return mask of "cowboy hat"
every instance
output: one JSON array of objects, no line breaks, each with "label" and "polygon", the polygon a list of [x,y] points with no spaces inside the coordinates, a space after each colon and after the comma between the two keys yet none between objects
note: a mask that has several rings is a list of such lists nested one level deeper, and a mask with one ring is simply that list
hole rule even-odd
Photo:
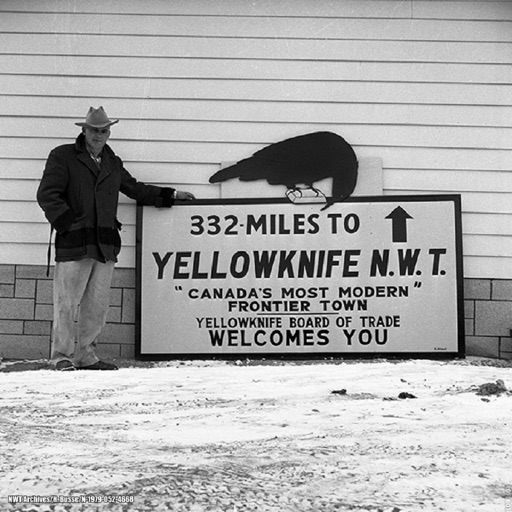
[{"label": "cowboy hat", "polygon": [[97,109],[90,107],[84,122],[80,122],[74,123],[78,126],[97,128],[102,128],[110,126],[118,122],[119,119],[112,121],[109,119],[102,106]]}]

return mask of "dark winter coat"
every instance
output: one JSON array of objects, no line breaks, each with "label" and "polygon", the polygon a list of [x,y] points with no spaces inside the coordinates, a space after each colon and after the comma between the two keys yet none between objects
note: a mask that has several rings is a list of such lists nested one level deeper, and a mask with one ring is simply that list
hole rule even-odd
[{"label": "dark winter coat", "polygon": [[124,168],[122,161],[107,144],[103,147],[101,169],[98,168],[86,149],[84,135],[80,133],[75,143],[60,146],[51,151],[37,193],[37,200],[55,231],[56,261],[69,261],[82,259],[91,254],[99,254],[101,260],[116,261],[122,244],[119,233],[121,225],[117,219],[119,192],[145,205],[168,207],[172,205],[174,189],[157,187],[139,182]]}]

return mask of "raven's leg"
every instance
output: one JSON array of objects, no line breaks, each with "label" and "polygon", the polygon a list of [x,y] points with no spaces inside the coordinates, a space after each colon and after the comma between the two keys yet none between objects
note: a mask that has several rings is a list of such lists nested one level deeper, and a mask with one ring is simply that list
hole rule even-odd
[{"label": "raven's leg", "polygon": [[311,185],[302,188],[295,186],[286,191],[286,196],[290,201],[294,203],[298,202],[305,203],[313,203],[326,202],[326,196],[320,190],[315,188]]},{"label": "raven's leg", "polygon": [[324,197],[325,197],[325,194],[319,189],[313,186],[313,184],[307,184],[309,189],[316,193],[317,197],[321,196]]}]

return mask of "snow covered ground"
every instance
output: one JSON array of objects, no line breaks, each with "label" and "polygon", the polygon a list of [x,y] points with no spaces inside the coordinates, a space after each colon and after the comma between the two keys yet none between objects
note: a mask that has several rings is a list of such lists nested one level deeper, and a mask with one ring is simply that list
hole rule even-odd
[{"label": "snow covered ground", "polygon": [[[495,366],[471,360],[447,362],[423,361],[319,361],[258,364],[198,361],[154,363],[149,367],[128,367],[115,372],[54,372],[43,369],[0,373],[0,510],[46,511],[149,510],[242,512],[246,511],[449,511],[512,512],[512,470],[510,454],[512,443],[512,395],[495,381],[512,382],[510,365]],[[28,503],[9,503],[9,499],[24,500]]]}]

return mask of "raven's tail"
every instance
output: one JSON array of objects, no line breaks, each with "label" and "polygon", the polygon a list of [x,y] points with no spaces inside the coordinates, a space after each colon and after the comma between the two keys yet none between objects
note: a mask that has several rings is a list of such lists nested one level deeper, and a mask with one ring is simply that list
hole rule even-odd
[{"label": "raven's tail", "polygon": [[242,181],[252,181],[267,178],[271,184],[272,176],[281,170],[281,163],[258,158],[249,157],[220,170],[210,177],[210,183],[216,183],[237,177]]},{"label": "raven's tail", "polygon": [[209,178],[209,183],[216,183],[225,181],[234,178],[239,177],[241,173],[238,162],[234,164],[219,170]]}]

